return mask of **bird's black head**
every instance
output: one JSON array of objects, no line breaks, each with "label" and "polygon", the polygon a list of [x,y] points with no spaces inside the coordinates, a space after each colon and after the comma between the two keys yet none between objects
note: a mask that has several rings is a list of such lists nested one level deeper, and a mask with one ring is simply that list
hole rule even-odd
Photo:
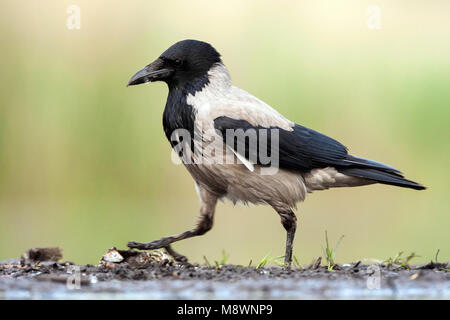
[{"label": "bird's black head", "polygon": [[207,74],[208,70],[216,63],[221,62],[220,55],[209,43],[193,40],[184,40],[174,44],[164,52],[163,52],[159,58],[136,73],[129,81],[127,86],[135,85],[152,81],[164,81],[171,87],[181,86]]}]

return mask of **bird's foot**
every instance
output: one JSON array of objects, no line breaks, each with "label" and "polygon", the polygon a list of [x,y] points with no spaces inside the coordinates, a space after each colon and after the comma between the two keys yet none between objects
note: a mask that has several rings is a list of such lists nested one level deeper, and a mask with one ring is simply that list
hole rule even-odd
[{"label": "bird's foot", "polygon": [[172,248],[167,242],[167,238],[161,238],[163,239],[153,241],[148,243],[137,242],[133,241],[128,242],[127,246],[130,248],[141,250],[151,250],[164,248],[169,255],[173,257],[175,261],[186,264],[188,261],[187,257],[178,253],[174,250]]}]

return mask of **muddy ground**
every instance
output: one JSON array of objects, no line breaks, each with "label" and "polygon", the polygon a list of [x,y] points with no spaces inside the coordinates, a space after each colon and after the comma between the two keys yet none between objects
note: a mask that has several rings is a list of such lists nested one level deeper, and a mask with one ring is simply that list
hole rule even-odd
[{"label": "muddy ground", "polygon": [[394,264],[366,265],[359,262],[335,266],[335,270],[330,271],[318,261],[308,266],[294,266],[290,269],[277,266],[263,267],[251,267],[228,265],[213,266],[182,264],[177,263],[163,253],[139,253],[135,251],[110,250],[102,259],[98,266],[88,265],[81,266],[68,262],[47,261],[61,259],[57,252],[48,256],[30,251],[19,259],[0,261],[0,299],[450,299],[450,263],[432,263],[421,265],[400,265]]}]

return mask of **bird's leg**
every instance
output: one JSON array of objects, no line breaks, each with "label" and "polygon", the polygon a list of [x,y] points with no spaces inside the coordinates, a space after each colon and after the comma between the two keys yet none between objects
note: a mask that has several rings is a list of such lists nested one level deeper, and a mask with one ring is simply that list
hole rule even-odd
[{"label": "bird's leg", "polygon": [[213,224],[213,219],[217,197],[204,190],[200,190],[201,204],[201,213],[196,227],[192,229],[179,234],[166,237],[148,243],[144,243],[132,241],[128,242],[128,247],[143,250],[148,250],[165,248],[168,254],[172,255],[177,261],[186,262],[187,258],[180,254],[174,251],[170,245],[175,242],[196,236],[199,236],[204,234],[212,228]]},{"label": "bird's leg", "polygon": [[284,262],[285,266],[290,267],[292,262],[293,243],[296,230],[296,224],[297,219],[295,215],[289,208],[288,210],[277,210],[281,218],[281,221],[283,226],[287,232],[286,245],[285,254],[285,258]]}]

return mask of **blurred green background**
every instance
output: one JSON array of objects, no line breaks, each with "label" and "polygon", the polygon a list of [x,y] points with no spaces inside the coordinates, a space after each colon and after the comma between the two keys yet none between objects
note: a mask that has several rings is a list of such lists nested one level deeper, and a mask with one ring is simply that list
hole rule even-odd
[{"label": "blurred green background", "polygon": [[[194,225],[199,208],[193,181],[184,168],[171,162],[169,145],[162,131],[162,116],[167,90],[163,83],[126,88],[126,82],[137,70],[153,60],[174,42],[188,38],[210,42],[221,52],[235,84],[269,103],[290,119],[334,137],[348,146],[353,154],[381,161],[399,168],[411,179],[424,183],[430,189],[420,192],[380,185],[313,193],[298,209],[299,224],[294,253],[304,265],[323,253],[325,229],[333,243],[344,234],[337,256],[338,262],[349,262],[366,258],[385,259],[400,251],[415,252],[422,257],[414,262],[429,261],[440,248],[440,260],[450,260],[450,196],[449,192],[450,118],[450,2],[446,1],[178,1],[2,1],[0,5],[0,67],[0,259],[16,257],[31,246],[62,246],[66,259],[82,263],[97,263],[102,254],[111,246],[124,248],[128,240],[148,241],[186,230]],[[274,256],[284,254],[285,234],[277,214],[268,207],[238,207],[220,203],[217,209],[214,229],[205,236],[181,242],[174,247],[196,262],[203,262],[203,254],[211,261],[220,258],[223,249],[230,254],[229,263],[243,264],[260,259],[268,253]],[[81,29],[69,30],[66,26],[67,6],[77,4],[81,10]],[[381,8],[381,30],[367,28],[367,7],[374,4]]]}]

